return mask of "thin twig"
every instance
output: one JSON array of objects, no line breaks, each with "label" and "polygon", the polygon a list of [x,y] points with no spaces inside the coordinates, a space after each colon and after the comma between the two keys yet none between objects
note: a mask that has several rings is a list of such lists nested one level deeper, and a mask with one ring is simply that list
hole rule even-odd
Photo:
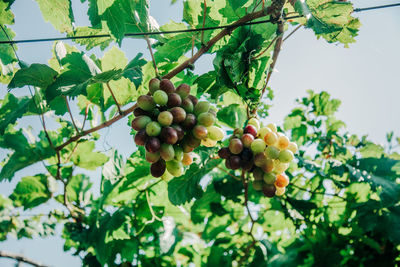
[{"label": "thin twig", "polygon": [[150,202],[150,200],[148,190],[146,190],[145,193],[148,206],[152,215],[156,220],[161,221],[163,220],[159,218],[155,213]]},{"label": "thin twig", "polygon": [[49,267],[49,265],[46,265],[28,258],[26,256],[9,252],[1,251],[0,252],[0,257],[6,258],[13,259],[19,262],[23,262],[29,264],[33,266],[40,267]]},{"label": "thin twig", "polygon": [[69,112],[72,123],[77,133],[79,133],[79,131],[77,127],[71,111],[69,103],[66,96],[64,95],[63,97],[65,101],[68,111]]},{"label": "thin twig", "polygon": [[150,41],[148,36],[145,36],[145,39],[147,43],[148,47],[152,60],[155,71],[156,76],[159,76],[159,74],[157,66],[153,52]]},{"label": "thin twig", "polygon": [[120,116],[122,113],[122,111],[120,106],[111,88],[109,84],[109,82],[107,82],[106,85],[109,90],[110,93],[112,97],[113,98],[116,105],[118,109]]},{"label": "thin twig", "polygon": [[304,25],[299,24],[301,25],[299,25],[290,33],[283,39],[283,43],[284,42],[290,37],[299,29]]},{"label": "thin twig", "polygon": [[269,49],[275,42],[280,36],[281,35],[277,35],[270,43],[265,49],[256,56],[252,57],[251,60],[253,60],[257,59],[262,56],[265,52],[269,50]]},{"label": "thin twig", "polygon": [[[203,3],[204,3],[203,16],[203,21],[202,28],[206,27],[205,26],[206,17],[207,13],[207,7],[206,0],[204,0]],[[203,46],[204,40],[204,29],[201,33],[201,43]]]},{"label": "thin twig", "polygon": [[218,169],[224,172],[228,175],[236,180],[241,181],[241,179],[233,175],[226,170],[218,166],[217,167]]}]

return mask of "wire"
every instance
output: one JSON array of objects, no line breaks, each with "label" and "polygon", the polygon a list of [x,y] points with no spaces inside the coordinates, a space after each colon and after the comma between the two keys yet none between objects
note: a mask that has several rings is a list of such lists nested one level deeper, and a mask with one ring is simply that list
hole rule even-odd
[{"label": "wire", "polygon": [[394,3],[396,4],[392,4],[377,6],[362,8],[358,8],[354,9],[354,12],[360,12],[364,11],[380,9],[392,7],[400,6],[400,3]]}]

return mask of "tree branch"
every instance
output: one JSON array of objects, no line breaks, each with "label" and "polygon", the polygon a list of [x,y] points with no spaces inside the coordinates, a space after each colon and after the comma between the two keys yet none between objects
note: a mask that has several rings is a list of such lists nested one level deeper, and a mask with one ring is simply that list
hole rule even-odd
[{"label": "tree branch", "polygon": [[49,267],[49,266],[35,261],[26,257],[23,255],[12,253],[10,252],[0,251],[0,257],[6,258],[13,259],[19,262],[23,262],[34,266],[41,267]]}]

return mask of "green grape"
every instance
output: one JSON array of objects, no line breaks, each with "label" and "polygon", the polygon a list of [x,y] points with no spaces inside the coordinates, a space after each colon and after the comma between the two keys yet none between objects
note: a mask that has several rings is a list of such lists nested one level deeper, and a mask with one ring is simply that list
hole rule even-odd
[{"label": "green grape", "polygon": [[274,184],[276,180],[276,175],[272,173],[264,173],[263,178],[264,182],[267,184]]},{"label": "green grape", "polygon": [[208,113],[203,113],[199,114],[197,119],[199,124],[204,126],[207,127],[212,126],[214,123],[216,118],[215,117],[213,114],[206,112]]},{"label": "green grape", "polygon": [[160,158],[160,153],[158,152],[152,153],[147,151],[145,152],[145,156],[146,160],[150,163],[154,163],[157,162]]},{"label": "green grape", "polygon": [[159,123],[157,122],[152,121],[146,125],[146,132],[148,136],[157,136],[159,135],[161,131],[161,127]]},{"label": "green grape", "polygon": [[272,123],[270,123],[265,127],[268,127],[271,131],[276,133],[277,132],[277,128],[276,124]]},{"label": "green grape", "polygon": [[205,101],[200,101],[195,105],[194,110],[194,114],[197,116],[201,114],[201,113],[205,113],[209,111],[210,107],[210,103]]},{"label": "green grape", "polygon": [[190,86],[188,84],[182,83],[184,84],[179,85],[176,90],[176,93],[179,94],[182,99],[185,99],[190,93]]},{"label": "green grape", "polygon": [[157,119],[159,123],[163,126],[168,126],[172,124],[173,120],[173,116],[171,112],[167,111],[164,111],[159,114]]},{"label": "green grape", "polygon": [[190,98],[185,98],[182,102],[181,106],[186,112],[187,113],[192,113],[194,108],[192,101],[191,102]]},{"label": "green grape", "polygon": [[146,111],[152,111],[156,106],[156,105],[152,96],[146,95],[141,95],[137,100],[137,105],[142,109]]},{"label": "green grape", "polygon": [[261,191],[263,187],[263,182],[260,180],[256,180],[252,182],[252,187],[253,185],[254,190],[259,191]]},{"label": "green grape", "polygon": [[274,163],[274,172],[278,174],[280,174],[284,172],[288,169],[289,165],[289,163],[285,163],[278,161],[280,160],[275,160]]},{"label": "green grape", "polygon": [[292,142],[290,142],[288,148],[286,149],[288,149],[294,153],[296,153],[298,149],[298,147],[296,143]]},{"label": "green grape", "polygon": [[294,158],[293,152],[287,149],[280,151],[279,156],[279,160],[284,163],[288,163],[292,161]]},{"label": "green grape", "polygon": [[131,125],[134,130],[138,131],[142,129],[146,128],[147,124],[148,124],[152,121],[150,117],[146,116],[139,116],[133,120]]},{"label": "green grape", "polygon": [[168,97],[167,93],[161,90],[156,90],[158,91],[154,92],[153,97],[155,103],[161,106],[165,106],[166,105],[168,101]]},{"label": "green grape", "polygon": [[184,160],[183,159],[184,153],[182,148],[177,146],[174,147],[175,154],[174,159],[180,161]]},{"label": "green grape", "polygon": [[274,169],[274,161],[270,159],[267,159],[264,165],[261,167],[265,173],[269,173],[273,171]]},{"label": "green grape", "polygon": [[175,152],[173,146],[170,144],[163,143],[162,145],[161,143],[160,152],[159,150],[161,158],[166,161],[170,161],[174,159],[175,155]]},{"label": "green grape", "polygon": [[251,144],[251,146],[250,147],[254,154],[260,153],[263,152],[266,146],[265,142],[261,139],[255,139]]},{"label": "green grape", "polygon": [[182,162],[176,161],[177,160],[172,160],[167,162],[166,161],[166,165],[168,172],[172,174],[173,176],[178,177],[182,175],[183,173],[183,166]]},{"label": "green grape", "polygon": [[248,125],[253,125],[256,129],[258,132],[260,128],[260,123],[258,119],[254,118],[252,118],[248,121]]},{"label": "green grape", "polygon": [[270,132],[273,132],[267,127],[262,127],[264,128],[260,128],[260,130],[258,132],[259,137],[264,140],[266,134]]},{"label": "green grape", "polygon": [[223,130],[216,126],[211,126],[207,128],[208,132],[208,137],[213,140],[217,141],[221,141],[223,139],[224,135],[224,134]]},{"label": "green grape", "polygon": [[279,156],[279,151],[276,147],[272,146],[268,146],[265,150],[265,152],[268,158],[273,159],[277,159]]},{"label": "green grape", "polygon": [[151,94],[152,94],[158,90],[160,89],[160,80],[157,78],[152,78],[149,82],[149,90]]}]

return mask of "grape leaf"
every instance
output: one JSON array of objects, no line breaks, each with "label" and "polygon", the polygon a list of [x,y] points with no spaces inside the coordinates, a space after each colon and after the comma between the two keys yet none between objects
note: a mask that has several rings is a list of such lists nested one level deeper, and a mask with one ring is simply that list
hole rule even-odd
[{"label": "grape leaf", "polygon": [[232,128],[241,128],[245,125],[244,124],[247,119],[247,114],[244,108],[243,108],[238,104],[232,104],[228,106],[223,108],[218,111],[217,116],[218,120],[222,122],[228,126]]},{"label": "grape leaf", "polygon": [[[13,62],[17,62],[17,59],[13,50],[11,46],[6,44],[2,44],[1,46],[0,44],[0,60],[2,64],[3,65],[7,65]],[[15,37],[15,33],[9,28],[4,25],[2,25],[2,26],[4,30],[0,30],[0,41],[7,41],[11,40]]]},{"label": "grape leaf", "polygon": [[[103,50],[109,46],[109,45],[112,41],[111,37],[101,37],[97,38],[85,38],[73,39],[73,41],[81,45],[85,46],[86,50],[89,50],[97,46],[100,46],[100,49]],[[73,34],[72,32],[67,35],[70,36],[83,36],[102,35],[109,34],[108,30],[104,29],[100,29],[88,27],[78,27],[74,30]]]},{"label": "grape leaf", "polygon": [[73,25],[74,19],[70,0],[57,0],[56,4],[51,0],[36,0],[42,13],[43,17],[45,21],[49,21],[54,27],[56,29],[62,33],[67,32],[71,32],[73,29]]},{"label": "grape leaf", "polygon": [[26,113],[31,102],[31,98],[27,97],[16,98],[13,94],[8,93],[5,97],[1,102],[0,111],[0,135],[4,134],[5,130],[8,126],[8,125],[13,124]]},{"label": "grape leaf", "polygon": [[33,64],[26,68],[18,70],[9,84],[7,89],[11,89],[28,85],[37,86],[35,87],[45,88],[52,83],[58,73],[53,69],[46,65],[42,64]]},{"label": "grape leaf", "polygon": [[67,193],[68,199],[70,203],[74,203],[77,206],[85,206],[89,204],[91,200],[91,192],[90,190],[92,186],[92,184],[90,181],[90,177],[87,176],[82,174],[77,175],[71,177],[71,178],[68,182],[67,189]]},{"label": "grape leaf", "polygon": [[9,5],[5,2],[4,1],[0,1],[0,24],[4,25],[6,24],[10,25],[14,23],[14,16],[10,9],[9,10]]},{"label": "grape leaf", "polygon": [[103,165],[108,159],[108,157],[103,154],[99,152],[93,152],[93,151],[95,147],[95,143],[90,141],[86,142],[84,142],[79,144],[76,149],[71,159],[74,163],[77,166],[90,170],[94,170],[98,167]]}]

